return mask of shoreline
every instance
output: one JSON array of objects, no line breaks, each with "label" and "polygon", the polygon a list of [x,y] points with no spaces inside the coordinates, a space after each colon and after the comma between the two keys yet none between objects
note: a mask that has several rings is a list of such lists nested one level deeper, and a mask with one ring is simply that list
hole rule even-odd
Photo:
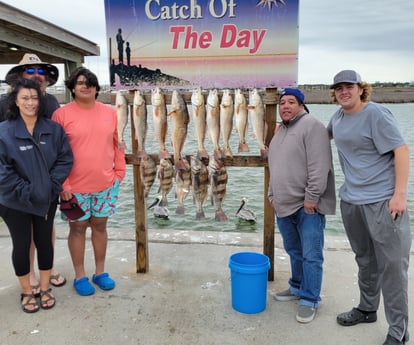
[{"label": "shoreline", "polygon": [[[414,103],[414,87],[373,87],[371,97],[371,101],[379,103]],[[305,95],[306,104],[333,104],[330,95],[330,90],[328,85],[299,85],[299,89],[303,91]],[[99,95],[98,100],[107,104],[112,104],[111,96],[111,92],[101,92]],[[57,93],[53,94],[61,104],[65,103],[65,93]],[[144,92],[151,92],[148,90]]]},{"label": "shoreline", "polygon": [[[372,92],[370,99],[371,101],[379,103],[414,103],[414,87],[373,87]],[[305,95],[305,99],[307,104],[333,104],[332,100],[330,96],[330,90],[328,86],[321,87],[317,89],[313,86],[306,86],[302,87],[298,87],[303,91]]]}]

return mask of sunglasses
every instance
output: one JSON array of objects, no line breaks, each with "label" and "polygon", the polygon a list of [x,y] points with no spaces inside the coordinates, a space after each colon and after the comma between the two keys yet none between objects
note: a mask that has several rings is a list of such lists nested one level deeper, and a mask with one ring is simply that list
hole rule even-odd
[{"label": "sunglasses", "polygon": [[36,73],[40,75],[44,75],[46,74],[46,70],[42,68],[37,68],[29,67],[25,69],[25,72],[30,75],[34,74]]}]

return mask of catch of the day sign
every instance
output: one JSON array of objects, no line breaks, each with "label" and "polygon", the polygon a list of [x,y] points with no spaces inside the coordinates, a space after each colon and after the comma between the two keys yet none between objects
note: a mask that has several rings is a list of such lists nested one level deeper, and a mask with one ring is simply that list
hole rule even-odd
[{"label": "catch of the day sign", "polygon": [[107,36],[109,41],[111,82],[114,90],[124,89],[151,88],[158,86],[168,86],[172,88],[251,88],[296,86],[297,82],[298,24],[298,0],[177,0],[173,2],[160,0],[135,1],[123,0],[105,0]]}]

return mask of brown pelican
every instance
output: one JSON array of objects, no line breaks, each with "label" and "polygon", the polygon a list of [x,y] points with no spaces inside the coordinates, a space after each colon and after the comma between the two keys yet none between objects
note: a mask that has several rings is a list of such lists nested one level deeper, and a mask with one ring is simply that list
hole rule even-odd
[{"label": "brown pelican", "polygon": [[154,207],[153,213],[155,217],[159,218],[168,219],[169,215],[169,211],[165,203],[162,203],[162,196],[160,195],[158,195],[155,200],[147,209],[152,209],[150,208]]},{"label": "brown pelican", "polygon": [[241,201],[241,204],[235,215],[241,219],[244,220],[252,222],[255,222],[256,220],[256,214],[251,210],[245,207],[247,204],[248,199],[245,197],[243,197]]}]

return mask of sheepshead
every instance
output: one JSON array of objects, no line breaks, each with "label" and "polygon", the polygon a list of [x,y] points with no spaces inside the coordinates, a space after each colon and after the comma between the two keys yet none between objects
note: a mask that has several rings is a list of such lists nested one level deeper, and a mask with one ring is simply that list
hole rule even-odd
[{"label": "sheepshead", "polygon": [[236,122],[236,127],[239,138],[238,152],[248,152],[249,150],[248,144],[246,142],[246,137],[248,126],[248,112],[246,99],[244,95],[240,89],[235,90],[234,103],[234,114]]},{"label": "sheepshead", "polygon": [[121,149],[125,149],[126,145],[124,139],[124,134],[128,121],[128,104],[126,99],[122,93],[121,91],[117,91],[116,96],[115,102],[117,118],[118,143],[118,148]]},{"label": "sheepshead", "polygon": [[229,141],[233,127],[233,99],[228,89],[224,89],[220,106],[220,127],[222,136],[223,144],[223,153],[225,157],[232,157],[232,152],[230,148]]},{"label": "sheepshead", "polygon": [[261,159],[267,159],[267,148],[264,142],[265,138],[265,131],[266,127],[265,122],[265,108],[261,96],[256,88],[249,92],[249,103],[248,108],[249,112],[249,116],[252,122],[254,133],[255,136],[260,148]]},{"label": "sheepshead", "polygon": [[174,164],[176,169],[185,169],[185,164],[181,156],[187,134],[188,126],[190,120],[187,107],[182,95],[176,90],[173,90],[171,101],[171,111],[168,115],[172,117],[173,128],[171,132],[171,140],[173,148],[174,160]]},{"label": "sheepshead", "polygon": [[140,158],[140,175],[144,188],[144,197],[147,198],[150,190],[155,180],[157,169],[156,164],[153,159],[148,155],[146,155]]},{"label": "sheepshead", "polygon": [[203,206],[208,196],[208,186],[209,182],[208,177],[208,168],[200,158],[195,155],[191,156],[191,185],[192,189],[193,201],[196,206],[196,215],[195,220],[201,220],[206,218],[204,213]]},{"label": "sheepshead", "polygon": [[222,209],[222,205],[226,195],[226,188],[228,176],[223,160],[214,158],[213,154],[210,158],[208,167],[211,196],[212,205],[216,206],[215,207],[215,221],[227,221],[227,217]]},{"label": "sheepshead", "polygon": [[170,155],[167,150],[165,145],[166,141],[167,131],[167,109],[164,95],[160,88],[157,87],[151,91],[151,101],[153,110],[152,115],[154,130],[154,134],[155,138],[159,143],[159,158],[170,158]]},{"label": "sheepshead", "polygon": [[158,192],[161,193],[161,200],[158,206],[167,206],[168,202],[167,197],[172,188],[173,183],[174,169],[171,160],[168,158],[161,158],[159,166],[158,175],[159,183],[160,183]]},{"label": "sheepshead", "polygon": [[221,158],[222,154],[219,146],[220,130],[220,109],[218,95],[216,89],[208,91],[210,92],[207,98],[206,113],[206,119],[208,130],[209,135],[213,145],[213,153],[216,158]]},{"label": "sheepshead", "polygon": [[177,202],[176,214],[185,214],[184,201],[189,193],[191,184],[191,169],[190,165],[186,159],[182,159],[186,169],[175,169],[176,194]]},{"label": "sheepshead", "polygon": [[147,110],[145,100],[140,90],[136,90],[134,94],[133,105],[133,121],[135,129],[135,138],[138,144],[137,155],[139,157],[146,155],[145,146],[145,142],[147,131]]},{"label": "sheepshead", "polygon": [[191,98],[192,110],[194,125],[195,135],[197,139],[198,148],[197,150],[197,154],[199,158],[209,158],[204,145],[206,130],[206,113],[204,97],[202,93],[201,88],[198,88],[193,90]]}]

